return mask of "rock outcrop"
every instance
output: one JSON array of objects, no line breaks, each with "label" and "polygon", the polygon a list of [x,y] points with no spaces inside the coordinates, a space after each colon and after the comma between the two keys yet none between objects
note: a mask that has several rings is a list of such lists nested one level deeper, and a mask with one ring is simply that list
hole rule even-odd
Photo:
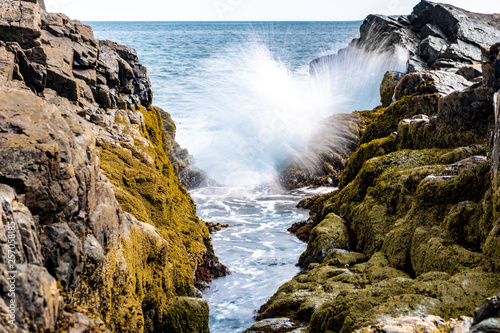
[{"label": "rock outcrop", "polygon": [[[415,8],[412,16],[396,18],[369,16],[362,26],[362,37],[350,44],[365,47],[405,48],[411,52],[407,74],[387,73],[381,88],[382,106],[376,108],[360,136],[355,152],[350,156],[339,179],[339,189],[331,193],[305,200],[298,205],[311,210],[310,219],[298,226],[301,237],[308,237],[309,243],[299,262],[304,270],[280,288],[276,293],[259,311],[256,319],[271,322],[273,318],[279,318],[280,322],[293,323],[293,328],[277,327],[266,332],[421,332],[494,332],[498,327],[498,298],[491,298],[477,310],[473,321],[474,312],[487,298],[500,292],[500,263],[498,180],[500,141],[498,118],[500,101],[500,33],[499,16],[470,13],[454,7],[422,1]],[[374,46],[367,37],[373,28],[380,39],[372,38]],[[442,44],[442,48],[435,52],[430,47]]]},{"label": "rock outcrop", "polygon": [[175,125],[161,121],[169,115],[152,105],[153,95],[146,68],[140,64],[135,50],[109,41],[96,40],[90,27],[63,15],[45,13],[43,2],[6,0],[0,4],[0,332],[82,331],[157,332],[208,332],[208,307],[194,287],[202,288],[213,277],[226,272],[213,253],[207,225],[197,217],[194,202],[178,179],[171,161],[175,139],[166,129]]},{"label": "rock outcrop", "polygon": [[[325,56],[311,62],[310,69],[312,75],[321,77],[330,75],[330,70],[342,65],[344,59],[358,59],[360,52],[367,58],[385,54],[388,62],[405,54],[407,73],[414,72],[418,74],[413,77],[406,76],[404,85],[400,86],[399,93],[405,89],[411,89],[413,84],[421,87],[422,80],[432,81],[437,90],[445,94],[462,90],[481,80],[482,72],[482,48],[496,43],[500,40],[500,14],[479,14],[469,12],[451,5],[435,3],[428,1],[421,1],[414,9],[411,15],[395,17],[380,15],[369,15],[364,21],[360,29],[360,38],[352,41],[347,48],[340,50],[337,54]],[[318,184],[318,179],[315,170],[321,170],[320,176],[331,181],[334,186],[338,185],[340,173],[346,168],[346,163],[331,163],[330,170],[324,168],[323,163],[329,163],[329,156],[341,155],[345,159],[355,151],[355,145],[363,133],[363,119],[359,119],[359,129],[352,130],[353,126],[345,126],[344,131],[348,132],[354,147],[347,150],[343,147],[339,152],[338,144],[327,137],[322,146],[332,147],[327,151],[323,151],[312,166],[306,163],[301,165],[299,160],[295,162],[299,167],[292,165],[283,172],[284,184],[288,187]],[[387,107],[402,96],[394,96],[394,88],[405,74],[391,71],[383,77],[381,85],[381,105]],[[296,180],[290,176],[290,170],[304,170]],[[337,120],[337,126],[329,126],[335,131],[339,125]],[[320,185],[329,185],[324,180]],[[427,70],[433,71],[421,74]]]}]

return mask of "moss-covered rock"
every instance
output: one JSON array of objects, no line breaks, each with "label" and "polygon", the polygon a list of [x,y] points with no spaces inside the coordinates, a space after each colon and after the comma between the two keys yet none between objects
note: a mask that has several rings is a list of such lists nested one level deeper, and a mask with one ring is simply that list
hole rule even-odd
[{"label": "moss-covered rock", "polygon": [[185,297],[176,297],[171,311],[166,315],[168,324],[164,328],[164,332],[190,332],[209,333],[208,325],[209,309],[208,304],[205,299]]},{"label": "moss-covered rock", "polygon": [[148,145],[137,145],[154,160],[154,166],[148,163],[132,150],[120,145],[114,145],[103,140],[98,142],[102,170],[114,186],[117,199],[124,210],[130,213],[140,220],[148,223],[156,227],[169,244],[169,262],[173,266],[171,278],[172,292],[178,295],[195,296],[192,274],[205,251],[204,238],[208,238],[208,229],[204,223],[196,217],[194,203],[187,193],[183,186],[178,183],[177,179],[164,144],[167,138],[163,128],[161,117],[158,109],[153,108],[149,109],[141,108],[140,111],[145,120],[140,129],[142,136],[148,140]]},{"label": "moss-covered rock", "polygon": [[308,248],[301,256],[299,260],[299,266],[306,267],[311,263],[321,263],[326,256],[334,249],[346,249],[349,241],[348,231],[345,220],[334,214],[330,214],[312,230],[308,244]]},{"label": "moss-covered rock", "polygon": [[[419,317],[429,315],[441,316],[445,320],[471,314],[487,297],[497,293],[500,289],[498,264],[499,214],[494,211],[500,204],[495,175],[492,182],[491,164],[485,156],[488,151],[488,124],[492,98],[477,86],[443,97],[435,83],[417,75],[404,81],[408,89],[396,89],[397,101],[382,109],[367,127],[355,153],[351,155],[341,177],[339,190],[301,202],[300,207],[312,209],[307,225],[311,228],[308,248],[300,260],[306,270],[282,287],[259,311],[259,318],[267,318],[279,315],[305,322],[308,332],[349,332],[394,318],[404,316]],[[345,252],[326,245],[325,226],[330,223],[332,216],[342,218],[347,229],[348,242]],[[468,121],[455,121],[458,113],[465,117]],[[474,110],[471,106],[473,100],[479,101]],[[439,329],[450,328],[443,324]]]},{"label": "moss-covered rock", "polygon": [[[109,111],[114,115],[111,125],[114,131],[101,134],[97,142],[101,168],[114,187],[114,194],[122,209],[144,223],[139,224],[140,228],[134,227],[120,241],[119,248],[105,248],[106,260],[101,263],[88,262],[81,278],[84,288],[75,292],[70,299],[79,308],[102,318],[109,328],[115,331],[155,332],[164,331],[187,332],[197,331],[202,332],[208,331],[208,306],[200,299],[196,301],[195,282],[193,278],[198,266],[204,265],[207,254],[211,248],[208,229],[204,222],[197,218],[194,202],[178,180],[169,157],[169,138],[164,129],[160,110],[154,107],[146,108],[142,107],[136,111]],[[196,278],[210,279],[213,275],[209,272],[202,276],[197,273]],[[220,265],[215,257],[213,267]],[[118,266],[116,260],[123,260]]]}]

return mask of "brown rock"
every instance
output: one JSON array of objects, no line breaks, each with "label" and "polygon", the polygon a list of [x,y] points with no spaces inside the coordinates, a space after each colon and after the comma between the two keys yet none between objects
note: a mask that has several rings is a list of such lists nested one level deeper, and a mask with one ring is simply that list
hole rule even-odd
[{"label": "brown rock", "polygon": [[[27,264],[17,265],[17,273],[14,274],[16,282],[16,303],[18,314],[16,317],[16,322],[17,332],[27,333],[28,332],[38,332],[44,329],[55,329],[58,319],[62,312],[63,304],[63,299],[60,295],[56,280],[50,275],[44,267]],[[8,279],[12,274],[9,274],[5,264],[0,264],[0,295],[2,295],[4,301],[10,302],[10,298],[6,297],[9,284]],[[2,321],[5,317],[0,314],[1,327],[8,327],[13,331],[12,327],[9,323]],[[0,313],[6,311],[0,307]]]},{"label": "brown rock", "polygon": [[38,4],[24,1],[2,1],[0,4],[0,27],[0,40],[10,42],[17,42],[23,48],[29,48],[40,45],[40,41],[38,39],[41,34],[41,14],[42,12]]},{"label": "brown rock", "polygon": [[4,47],[0,47],[0,84],[3,84],[13,79],[15,64],[14,59],[15,61],[15,55],[12,53],[7,51]]}]

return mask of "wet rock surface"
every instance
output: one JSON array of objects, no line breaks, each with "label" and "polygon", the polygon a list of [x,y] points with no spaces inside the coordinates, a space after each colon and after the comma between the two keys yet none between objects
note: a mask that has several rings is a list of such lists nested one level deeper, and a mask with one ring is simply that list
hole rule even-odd
[{"label": "wet rock surface", "polygon": [[[496,89],[500,87],[491,85],[498,81],[498,71],[500,64],[495,52],[489,52],[489,48],[500,41],[500,14],[482,14],[472,13],[448,4],[441,4],[428,1],[421,1],[409,16],[392,17],[381,15],[369,15],[364,21],[360,29],[360,38],[352,41],[347,48],[340,50],[338,54],[321,57],[311,62],[310,68],[311,74],[321,76],[337,65],[337,59],[356,57],[361,53],[367,57],[387,54],[389,59],[401,57],[402,53],[407,58],[406,73],[387,72],[381,83],[380,91],[382,107],[388,107],[403,96],[428,94],[451,95],[447,100],[443,99],[442,103],[455,103],[450,111],[457,113],[449,115],[457,121],[470,118],[477,108],[487,109],[487,114],[491,114],[491,91],[483,86],[469,89],[483,81],[491,83],[487,87]],[[340,174],[347,166],[346,160],[356,149],[342,151],[341,163],[330,163],[329,157],[341,153],[334,148],[319,154],[313,170],[322,170],[321,177],[330,180],[318,184],[337,186],[341,182]],[[317,171],[313,172],[300,166],[300,158],[284,170],[282,174],[283,183],[288,187],[311,185],[318,183]],[[361,132],[345,125],[344,129],[356,144],[360,138],[364,127],[360,125]],[[332,165],[329,169],[322,168],[323,162]],[[493,54],[491,59],[486,59],[489,55]]]}]

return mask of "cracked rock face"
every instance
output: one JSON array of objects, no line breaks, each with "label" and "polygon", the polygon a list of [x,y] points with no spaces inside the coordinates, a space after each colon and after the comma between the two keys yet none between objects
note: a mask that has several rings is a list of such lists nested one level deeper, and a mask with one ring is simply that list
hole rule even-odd
[{"label": "cracked rock face", "polygon": [[206,224],[197,217],[193,201],[176,176],[184,172],[188,175],[188,163],[175,158],[178,153],[188,161],[190,155],[175,143],[175,126],[167,113],[151,105],[153,96],[146,68],[140,64],[135,50],[110,41],[96,41],[90,27],[63,15],[46,13],[42,0],[0,2],[0,332],[11,332],[15,329],[9,322],[9,258],[8,227],[15,225],[15,246],[12,250],[17,263],[16,284],[19,300],[15,322],[18,332],[58,331],[85,332],[164,332],[175,328],[175,332],[208,332],[208,306],[204,300],[196,298],[195,286],[204,286],[215,276],[228,273],[214,255]]},{"label": "cracked rock face", "polygon": [[146,68],[139,63],[135,50],[109,41],[100,42],[95,39],[91,28],[62,14],[46,13],[43,8],[43,3],[10,0],[2,2],[0,9],[0,40],[6,43],[6,47],[20,59],[15,67],[15,75],[26,82],[27,86],[42,97],[46,89],[52,89],[59,95],[86,107],[95,107],[112,108],[130,106],[151,105],[153,95]]}]

